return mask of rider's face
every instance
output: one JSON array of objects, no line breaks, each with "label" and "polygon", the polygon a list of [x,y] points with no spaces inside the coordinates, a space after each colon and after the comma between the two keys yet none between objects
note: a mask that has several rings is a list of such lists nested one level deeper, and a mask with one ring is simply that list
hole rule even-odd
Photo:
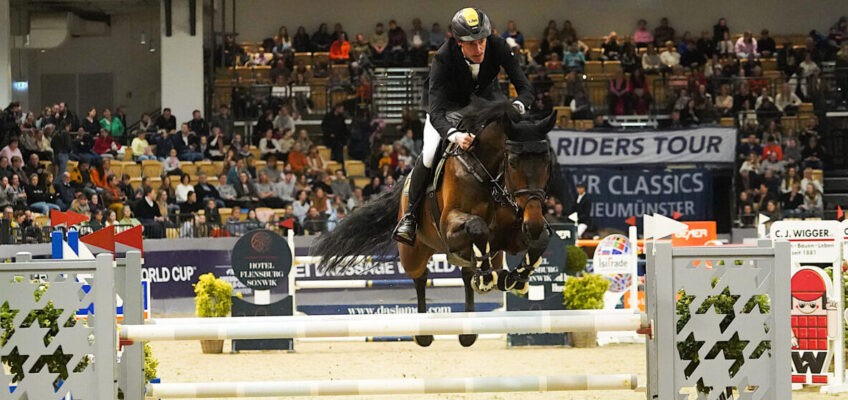
[{"label": "rider's face", "polygon": [[464,56],[474,63],[480,63],[484,60],[486,45],[486,38],[477,40],[465,42],[460,40],[459,45],[462,50]]}]

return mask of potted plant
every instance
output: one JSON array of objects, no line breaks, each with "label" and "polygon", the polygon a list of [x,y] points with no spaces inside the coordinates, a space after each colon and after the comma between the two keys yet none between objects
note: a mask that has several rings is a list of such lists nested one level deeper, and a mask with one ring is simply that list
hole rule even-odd
[{"label": "potted plant", "polygon": [[[583,310],[602,309],[604,305],[604,295],[608,290],[610,283],[605,277],[597,274],[585,274],[581,277],[569,277],[564,284],[563,297],[563,304],[567,310]],[[592,347],[596,346],[597,332],[573,332],[570,336],[572,339],[572,346],[577,347]]]},{"label": "potted plant", "polygon": [[[194,285],[196,306],[196,316],[202,318],[208,318],[227,317],[230,313],[232,305],[232,286],[227,282],[221,279],[217,278],[210,272],[199,277],[198,283]],[[222,353],[224,340],[201,340],[201,344],[203,353]]]}]

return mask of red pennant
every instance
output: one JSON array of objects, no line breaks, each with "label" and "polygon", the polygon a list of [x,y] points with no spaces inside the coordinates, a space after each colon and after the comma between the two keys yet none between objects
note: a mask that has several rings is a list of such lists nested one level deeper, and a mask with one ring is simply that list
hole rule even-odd
[{"label": "red pennant", "polygon": [[838,206],[837,209],[837,220],[840,221],[843,219],[844,214],[842,208],[841,210],[841,206]]},{"label": "red pennant", "polygon": [[633,226],[637,225],[636,224],[636,217],[634,216],[632,216],[625,220],[625,221],[628,225]]},{"label": "red pennant", "polygon": [[89,218],[85,216],[69,210],[66,214],[67,218],[67,226],[71,226],[76,225],[89,220]]},{"label": "red pennant", "polygon": [[66,224],[69,216],[65,213],[57,210],[51,210],[50,217],[50,224],[53,226],[57,226]]},{"label": "red pennant", "polygon": [[133,248],[143,251],[142,225],[139,225],[132,228],[117,234],[114,238],[116,243],[120,243]]},{"label": "red pennant", "polygon": [[674,211],[673,214],[673,219],[677,220],[678,219],[683,216],[683,215],[676,211]]},{"label": "red pennant", "polygon": [[292,218],[290,218],[286,220],[280,222],[279,225],[280,226],[291,229],[294,229],[294,219]]},{"label": "red pennant", "polygon": [[108,251],[114,253],[115,249],[115,243],[114,226],[109,226],[80,238],[82,242]]}]

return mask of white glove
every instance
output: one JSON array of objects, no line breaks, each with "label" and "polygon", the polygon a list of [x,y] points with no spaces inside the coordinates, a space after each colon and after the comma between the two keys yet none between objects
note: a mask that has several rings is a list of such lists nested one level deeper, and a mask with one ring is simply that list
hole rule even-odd
[{"label": "white glove", "polygon": [[451,143],[459,144],[463,150],[467,149],[474,137],[471,133],[458,131],[459,130],[453,130],[453,132],[449,134],[448,139]]},{"label": "white glove", "polygon": [[517,100],[512,102],[513,106],[518,112],[518,113],[522,115],[525,114],[525,107],[523,103]]}]

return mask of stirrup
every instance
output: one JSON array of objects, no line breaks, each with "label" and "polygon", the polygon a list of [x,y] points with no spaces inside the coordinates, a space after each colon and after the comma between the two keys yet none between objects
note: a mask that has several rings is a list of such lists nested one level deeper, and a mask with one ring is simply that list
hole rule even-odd
[{"label": "stirrup", "polygon": [[393,231],[392,235],[394,240],[411,246],[415,245],[417,226],[414,214],[407,213],[400,220]]}]

